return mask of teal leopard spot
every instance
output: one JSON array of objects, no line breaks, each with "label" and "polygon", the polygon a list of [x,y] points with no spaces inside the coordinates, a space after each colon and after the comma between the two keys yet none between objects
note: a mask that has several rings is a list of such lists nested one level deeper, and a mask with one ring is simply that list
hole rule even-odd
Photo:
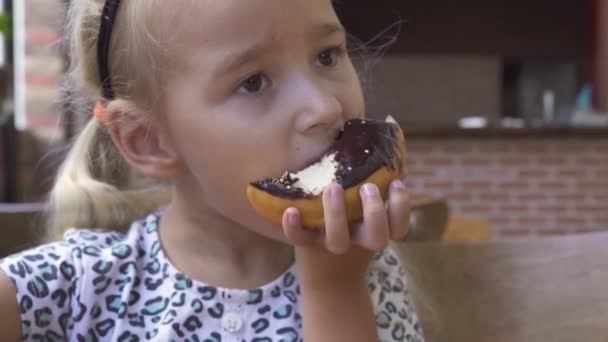
[{"label": "teal leopard spot", "polygon": [[259,338],[255,338],[251,341],[254,342],[273,342],[271,341],[273,340],[268,337],[263,337]]},{"label": "teal leopard spot", "polygon": [[119,244],[121,245],[114,246],[112,249],[112,254],[120,259],[125,259],[129,257],[132,253],[132,248],[125,244]]},{"label": "teal leopard spot", "polygon": [[130,314],[128,315],[129,319],[129,324],[135,327],[140,327],[145,328],[145,321],[143,316],[136,313],[132,314]]},{"label": "teal leopard spot", "polygon": [[185,303],[185,293],[174,293],[173,297],[174,297],[172,304],[173,307],[180,307],[184,305]]},{"label": "teal leopard spot", "polygon": [[135,304],[139,301],[140,297],[141,297],[139,293],[134,290],[130,292],[128,304],[131,306]]},{"label": "teal leopard spot", "polygon": [[398,264],[398,259],[393,255],[388,254],[385,259],[388,265],[394,266]]},{"label": "teal leopard spot", "polygon": [[105,274],[110,271],[113,265],[113,262],[109,261],[100,260],[94,264],[93,269],[96,272],[100,274]]},{"label": "teal leopard spot", "polygon": [[291,272],[287,272],[284,277],[283,282],[285,287],[289,287],[293,285],[295,281],[295,277]]},{"label": "teal leopard spot", "polygon": [[386,292],[382,291],[381,291],[379,295],[379,299],[378,304],[380,305],[384,304],[386,297]]},{"label": "teal leopard spot", "polygon": [[126,313],[127,309],[126,303],[123,302],[120,296],[115,295],[111,295],[107,297],[106,298],[106,302],[107,310],[111,312],[113,312],[117,314],[121,317]]},{"label": "teal leopard spot", "polygon": [[146,289],[150,291],[154,291],[163,284],[163,280],[162,278],[154,279],[150,278],[146,278],[144,282],[145,286],[146,284]]},{"label": "teal leopard spot", "polygon": [[156,255],[160,252],[161,248],[160,244],[158,241],[154,241],[151,248],[151,254],[152,258],[154,258],[158,256]]},{"label": "teal leopard spot", "polygon": [[45,263],[39,266],[38,267],[39,271],[43,278],[47,281],[56,280],[57,278],[57,270],[56,266],[51,265],[45,262]]},{"label": "teal leopard spot", "polygon": [[49,289],[45,282],[41,277],[37,276],[32,280],[27,283],[27,288],[31,295],[32,295],[37,298],[43,298],[49,295]]},{"label": "teal leopard spot", "polygon": [[198,289],[199,293],[201,293],[203,301],[204,300],[211,300],[215,297],[217,293],[217,289],[213,287],[207,286],[203,287],[199,287]]},{"label": "teal leopard spot", "polygon": [[216,303],[216,305],[210,308],[209,309],[208,311],[210,315],[214,318],[221,318],[223,315],[224,311],[224,307],[222,303]]},{"label": "teal leopard spot", "polygon": [[78,341],[91,342],[98,341],[98,339],[96,335],[94,330],[90,329],[89,329],[86,335],[84,336],[80,334],[77,334],[77,339]]},{"label": "teal leopard spot", "polygon": [[404,325],[400,322],[396,324],[396,325],[392,332],[392,336],[395,340],[399,341],[403,341],[405,337],[405,329]]},{"label": "teal leopard spot", "polygon": [[114,284],[118,287],[120,291],[122,291],[126,285],[130,284],[132,280],[131,277],[127,277],[125,278],[119,279],[114,282]]},{"label": "teal leopard spot", "polygon": [[55,290],[51,295],[51,299],[55,304],[58,308],[62,309],[68,297],[67,293],[63,290],[62,289],[59,289]]},{"label": "teal leopard spot", "polygon": [[136,273],[137,269],[135,263],[133,262],[128,262],[120,266],[119,270],[121,274],[127,275],[129,274]]},{"label": "teal leopard spot", "polygon": [[91,310],[91,317],[94,319],[98,318],[101,315],[102,311],[101,307],[98,305],[94,305],[92,309]]},{"label": "teal leopard spot", "polygon": [[192,280],[181,274],[176,275],[176,279],[174,287],[177,290],[184,290],[189,288],[192,287]]},{"label": "teal leopard spot", "polygon": [[247,304],[252,305],[258,304],[262,301],[263,293],[261,289],[258,289],[254,290],[250,290],[248,294],[248,297]]},{"label": "teal leopard spot", "polygon": [[252,327],[254,330],[256,334],[258,334],[262,332],[268,328],[269,326],[269,322],[268,320],[264,318],[261,318],[252,323]]},{"label": "teal leopard spot", "polygon": [[27,320],[23,320],[21,326],[22,324],[22,334],[24,338],[28,337],[30,335],[31,331],[31,322]]},{"label": "teal leopard spot", "polygon": [[70,313],[63,313],[59,318],[59,323],[63,331],[67,330],[68,328],[68,323],[69,325],[71,321],[71,317]]},{"label": "teal leopard spot", "polygon": [[33,306],[33,302],[30,296],[26,295],[25,295],[21,298],[20,303],[20,305],[21,313],[24,314],[31,310]]},{"label": "teal leopard spot", "polygon": [[85,231],[81,231],[79,235],[84,240],[90,241],[94,241],[98,239],[99,238],[95,235],[89,232]]},{"label": "teal leopard spot", "polygon": [[108,245],[112,245],[115,243],[123,240],[123,238],[119,236],[115,235],[111,235],[107,237],[106,236],[105,243]]},{"label": "teal leopard spot", "polygon": [[159,330],[156,328],[150,331],[146,332],[146,339],[151,340],[158,335]]},{"label": "teal leopard spot", "polygon": [[290,302],[295,304],[297,302],[297,298],[294,292],[292,291],[285,291],[285,296],[287,297]]},{"label": "teal leopard spot", "polygon": [[299,335],[297,331],[293,328],[287,327],[288,328],[284,328],[277,330],[277,332],[282,338],[278,341],[281,342],[297,342],[299,337]]},{"label": "teal leopard spot", "polygon": [[277,319],[283,319],[287,318],[291,315],[292,311],[292,305],[288,304],[287,305],[283,305],[281,306],[274,312],[273,317]]},{"label": "teal leopard spot", "polygon": [[25,278],[26,274],[27,273],[31,273],[31,269],[28,264],[23,261],[20,261],[15,264],[10,264],[9,269],[12,275],[15,275],[20,277],[21,278]]},{"label": "teal leopard spot", "polygon": [[107,319],[97,324],[95,328],[98,334],[103,337],[107,336],[110,331],[115,327],[115,321],[111,319]]},{"label": "teal leopard spot", "polygon": [[157,261],[159,260],[154,260],[145,265],[145,270],[146,270],[151,274],[153,275],[158,273],[160,270],[160,263]]},{"label": "teal leopard spot", "polygon": [[277,286],[277,287],[274,288],[271,293],[272,297],[275,298],[279,297],[281,294],[281,288]]},{"label": "teal leopard spot", "polygon": [[76,322],[80,322],[84,317],[87,311],[87,307],[77,299],[76,301],[77,303],[77,308],[72,314],[72,321]]},{"label": "teal leopard spot", "polygon": [[36,325],[39,327],[47,327],[52,322],[53,318],[53,314],[50,308],[47,308],[49,307],[37,310],[34,311],[35,321]]},{"label": "teal leopard spot", "polygon": [[107,277],[102,275],[93,279],[93,283],[95,290],[95,294],[100,294],[106,290],[109,286],[111,283],[111,279]]},{"label": "teal leopard spot", "polygon": [[398,277],[393,287],[392,291],[395,292],[401,292],[405,289],[405,285],[402,279]]},{"label": "teal leopard spot", "polygon": [[142,312],[145,315],[149,315],[151,316],[159,314],[164,311],[167,307],[169,303],[169,300],[160,296],[149,300],[145,302],[145,306]]},{"label": "teal leopard spot", "polygon": [[202,301],[196,299],[192,301],[191,306],[193,310],[195,313],[199,313],[203,311],[204,307]]},{"label": "teal leopard spot", "polygon": [[83,249],[83,253],[87,255],[95,257],[99,257],[101,254],[101,252],[99,248],[94,246],[87,246]]},{"label": "teal leopard spot", "polygon": [[184,323],[184,326],[188,331],[193,332],[198,329],[202,328],[203,325],[199,319],[195,316],[190,316],[189,319],[188,317]]},{"label": "teal leopard spot", "polygon": [[71,256],[72,254],[72,258],[76,260],[81,259],[82,253],[81,249],[77,247],[77,248],[72,249]]},{"label": "teal leopard spot", "polygon": [[381,328],[386,329],[390,327],[391,322],[391,318],[389,314],[385,312],[382,312],[376,316],[376,325]]},{"label": "teal leopard spot", "polygon": [[175,319],[177,315],[177,312],[174,310],[172,309],[167,312],[166,313],[163,318],[162,323],[163,324],[168,325],[166,324],[171,324]]},{"label": "teal leopard spot", "polygon": [[157,231],[157,228],[158,226],[156,222],[148,222],[146,226],[146,232],[149,233],[153,233]]},{"label": "teal leopard spot", "polygon": [[75,274],[75,268],[71,265],[65,262],[62,262],[60,265],[60,271],[66,280],[71,281]]}]

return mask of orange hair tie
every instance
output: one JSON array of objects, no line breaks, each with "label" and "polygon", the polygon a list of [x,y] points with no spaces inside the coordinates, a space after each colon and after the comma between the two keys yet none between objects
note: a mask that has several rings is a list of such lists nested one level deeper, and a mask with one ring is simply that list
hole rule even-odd
[{"label": "orange hair tie", "polygon": [[105,107],[101,100],[97,100],[95,104],[93,112],[94,116],[98,122],[103,123],[104,123],[105,119]]}]

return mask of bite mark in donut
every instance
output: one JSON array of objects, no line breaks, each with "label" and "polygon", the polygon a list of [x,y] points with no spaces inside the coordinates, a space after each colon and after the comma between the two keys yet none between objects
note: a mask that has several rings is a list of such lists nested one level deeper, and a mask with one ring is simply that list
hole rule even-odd
[{"label": "bite mark in donut", "polygon": [[341,185],[344,190],[345,202],[348,222],[359,221],[363,215],[359,187],[366,183],[373,183],[377,185],[383,198],[386,198],[390,182],[401,177],[402,167],[405,156],[405,141],[402,130],[392,117],[388,116],[385,120],[355,119],[347,121],[332,145],[319,159],[300,170],[294,172],[286,171],[278,178],[265,178],[249,183],[247,187],[247,195],[250,203],[259,214],[275,223],[281,223],[283,214],[290,207],[299,208],[302,225],[308,228],[318,228],[324,226],[322,195],[324,188],[334,181]]}]

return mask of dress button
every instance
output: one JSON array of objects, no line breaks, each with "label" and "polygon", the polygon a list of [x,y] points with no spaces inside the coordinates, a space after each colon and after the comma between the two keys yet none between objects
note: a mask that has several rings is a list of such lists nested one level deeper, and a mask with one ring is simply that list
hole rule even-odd
[{"label": "dress button", "polygon": [[230,333],[236,333],[240,331],[243,325],[243,322],[241,318],[237,315],[233,313],[226,313],[222,319],[222,326],[224,330]]}]

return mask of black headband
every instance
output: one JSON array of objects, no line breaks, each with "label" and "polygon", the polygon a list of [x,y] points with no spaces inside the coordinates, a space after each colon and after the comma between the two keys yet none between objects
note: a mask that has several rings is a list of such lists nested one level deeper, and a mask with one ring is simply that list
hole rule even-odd
[{"label": "black headband", "polygon": [[111,78],[108,59],[111,37],[114,24],[118,11],[120,3],[120,0],[106,0],[103,8],[101,17],[97,48],[98,70],[100,80],[102,84],[102,95],[107,100],[113,99],[115,95],[111,83]]}]

